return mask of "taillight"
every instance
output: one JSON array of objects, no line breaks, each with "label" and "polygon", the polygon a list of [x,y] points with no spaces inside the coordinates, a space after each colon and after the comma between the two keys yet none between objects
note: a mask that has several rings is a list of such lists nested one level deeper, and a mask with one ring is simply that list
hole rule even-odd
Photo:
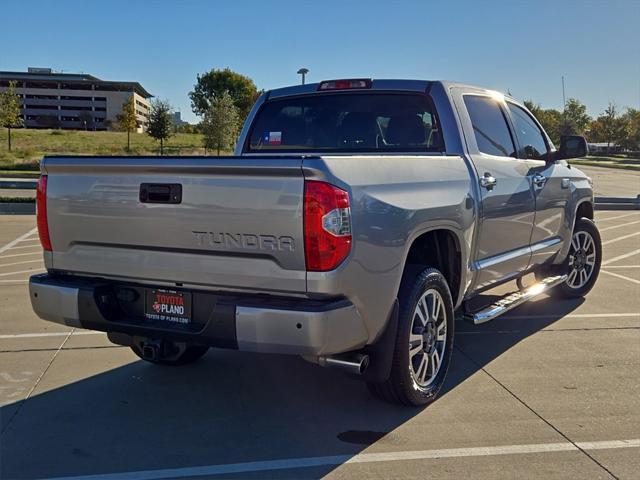
[{"label": "taillight", "polygon": [[347,192],[330,184],[318,181],[306,181],[304,195],[304,233],[306,269],[310,271],[327,271],[335,269],[349,254],[352,242],[350,205],[349,196]]},{"label": "taillight", "polygon": [[44,250],[48,251],[52,251],[51,241],[50,240],[47,216],[47,175],[41,175],[37,185],[36,202],[36,206],[37,228],[41,244]]}]

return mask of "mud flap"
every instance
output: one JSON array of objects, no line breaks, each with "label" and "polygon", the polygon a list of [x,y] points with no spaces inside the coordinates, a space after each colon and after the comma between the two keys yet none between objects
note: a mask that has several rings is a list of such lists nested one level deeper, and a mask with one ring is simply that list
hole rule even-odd
[{"label": "mud flap", "polygon": [[369,355],[370,359],[370,363],[362,377],[366,382],[377,383],[386,381],[390,375],[397,333],[399,310],[399,301],[395,299],[391,313],[384,331],[375,343],[365,348],[363,352]]}]

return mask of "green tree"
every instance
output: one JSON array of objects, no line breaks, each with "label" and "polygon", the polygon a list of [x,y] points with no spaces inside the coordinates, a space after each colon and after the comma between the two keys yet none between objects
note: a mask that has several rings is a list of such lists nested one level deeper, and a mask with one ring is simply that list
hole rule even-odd
[{"label": "green tree", "polygon": [[632,108],[627,108],[624,114],[620,118],[623,128],[623,136],[620,141],[621,146],[629,150],[640,150],[640,110]]},{"label": "green tree", "polygon": [[20,101],[18,96],[15,92],[16,81],[11,81],[7,90],[0,92],[0,125],[7,128],[8,134],[7,140],[8,142],[8,149],[10,152],[12,148],[11,137],[11,129],[19,127],[23,125],[23,121],[20,106]]},{"label": "green tree", "polygon": [[225,91],[222,94],[210,100],[210,105],[204,116],[202,124],[202,129],[204,136],[203,141],[205,149],[215,149],[219,156],[222,149],[232,149],[239,131],[240,125],[239,115],[231,95]]},{"label": "green tree", "polygon": [[560,135],[584,135],[591,121],[591,119],[587,113],[585,105],[575,98],[570,98],[566,103],[560,119]]},{"label": "green tree", "polygon": [[130,133],[138,128],[138,122],[136,114],[135,107],[134,95],[132,94],[126,102],[122,106],[122,113],[117,116],[117,120],[121,129],[127,132],[127,151],[130,152]]},{"label": "green tree", "polygon": [[554,144],[558,145],[560,138],[560,128],[561,114],[558,110],[552,109],[544,109],[538,104],[534,104],[533,100],[526,100],[524,103],[527,108],[531,111],[541,124],[548,135]]},{"label": "green tree", "polygon": [[160,155],[163,155],[164,141],[168,139],[172,134],[173,128],[173,123],[171,117],[171,112],[172,108],[168,102],[158,99],[152,102],[147,127],[147,134],[160,142]]},{"label": "green tree", "polygon": [[211,100],[220,96],[226,91],[231,97],[238,111],[241,122],[247,117],[252,106],[259,95],[255,83],[249,78],[231,70],[228,68],[223,69],[213,69],[206,73],[197,76],[197,80],[193,90],[189,94],[193,111],[197,116],[204,116],[209,109]]},{"label": "green tree", "polygon": [[597,119],[591,122],[588,134],[589,139],[594,142],[607,142],[607,154],[612,144],[616,145],[621,144],[623,140],[627,135],[625,122],[618,114],[617,108],[611,102],[605,110]]}]

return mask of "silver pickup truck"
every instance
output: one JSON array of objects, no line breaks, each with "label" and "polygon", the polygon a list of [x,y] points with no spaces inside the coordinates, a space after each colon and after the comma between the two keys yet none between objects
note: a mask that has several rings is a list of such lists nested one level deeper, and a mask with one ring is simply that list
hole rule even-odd
[{"label": "silver pickup truck", "polygon": [[[43,319],[74,327],[105,331],[113,343],[131,347],[138,356],[157,365],[183,365],[197,360],[211,347],[296,355],[321,365],[340,368],[364,378],[371,391],[387,401],[421,406],[435,399],[443,384],[452,353],[456,315],[477,324],[487,321],[546,291],[554,296],[579,297],[587,294],[598,278],[602,244],[593,220],[593,197],[590,178],[564,160],[587,154],[583,137],[563,137],[557,150],[532,114],[514,99],[486,89],[439,81],[346,79],[271,90],[260,96],[243,128],[234,157],[44,157],[37,196],[37,221],[47,272],[30,278],[30,297],[35,312]],[[482,293],[512,281],[513,292],[492,303],[477,305]]]}]

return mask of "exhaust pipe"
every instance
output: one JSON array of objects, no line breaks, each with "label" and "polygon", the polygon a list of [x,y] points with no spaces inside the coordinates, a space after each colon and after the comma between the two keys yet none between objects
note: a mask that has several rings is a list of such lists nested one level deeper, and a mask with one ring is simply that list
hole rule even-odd
[{"label": "exhaust pipe", "polygon": [[349,373],[356,375],[362,375],[366,370],[369,365],[369,356],[365,354],[338,354],[340,355],[324,356],[317,357],[316,363],[322,366],[340,369]]}]

